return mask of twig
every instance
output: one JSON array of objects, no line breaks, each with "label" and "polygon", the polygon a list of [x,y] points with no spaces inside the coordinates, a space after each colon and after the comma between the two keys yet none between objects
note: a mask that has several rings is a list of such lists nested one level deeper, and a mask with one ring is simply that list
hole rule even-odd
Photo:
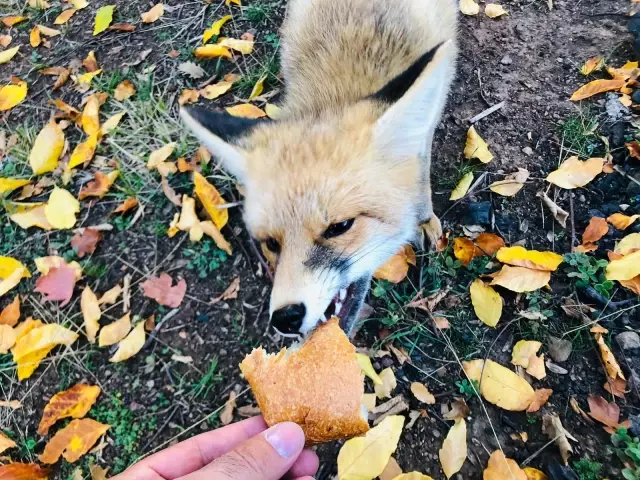
[{"label": "twig", "polygon": [[633,177],[628,175],[628,174],[621,169],[618,165],[614,165],[613,168],[615,171],[627,179],[633,182],[639,186],[640,186],[640,181]]},{"label": "twig", "polygon": [[537,457],[541,452],[556,441],[558,437],[556,437],[543,446],[524,461],[522,462],[521,466],[524,467],[531,461]]},{"label": "twig", "polygon": [[179,312],[179,308],[175,308],[166,314],[149,335],[143,347],[144,348],[148,347],[153,340],[159,332],[164,323],[173,317]]},{"label": "twig", "polygon": [[166,427],[168,425],[172,418],[180,407],[180,405],[176,405],[169,415],[168,416],[166,420],[163,424],[156,432],[150,440],[146,443],[142,449],[142,451],[145,451],[155,440]]},{"label": "twig", "polygon": [[471,118],[469,121],[472,125],[479,121],[500,109],[506,104],[506,101],[502,101],[486,109],[480,113]]},{"label": "twig", "polygon": [[571,239],[571,249],[573,250],[577,243],[574,216],[574,211],[573,194],[571,193],[569,194],[570,206],[570,211],[571,233],[572,236]]}]

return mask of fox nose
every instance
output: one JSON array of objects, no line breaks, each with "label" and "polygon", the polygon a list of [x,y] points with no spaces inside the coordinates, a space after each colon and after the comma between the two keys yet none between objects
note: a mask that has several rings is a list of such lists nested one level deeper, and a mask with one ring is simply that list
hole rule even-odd
[{"label": "fox nose", "polygon": [[279,332],[285,334],[294,333],[298,333],[303,322],[306,312],[306,308],[304,304],[300,303],[298,304],[291,304],[274,311],[271,317],[271,323]]}]

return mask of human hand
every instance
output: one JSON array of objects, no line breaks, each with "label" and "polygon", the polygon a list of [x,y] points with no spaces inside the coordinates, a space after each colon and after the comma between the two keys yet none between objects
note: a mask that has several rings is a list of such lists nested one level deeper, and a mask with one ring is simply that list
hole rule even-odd
[{"label": "human hand", "polygon": [[299,426],[290,422],[282,423],[268,428],[262,417],[256,417],[196,436],[151,456],[110,480],[278,480],[282,478],[302,480],[313,480],[311,476],[317,472],[319,461],[315,453],[309,450],[304,450],[304,434]]}]

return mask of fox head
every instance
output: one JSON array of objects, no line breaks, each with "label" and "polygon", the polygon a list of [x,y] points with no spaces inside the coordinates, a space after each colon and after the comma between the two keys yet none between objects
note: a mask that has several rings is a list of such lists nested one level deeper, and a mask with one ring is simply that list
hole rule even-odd
[{"label": "fox head", "polygon": [[270,304],[272,325],[282,334],[306,334],[331,316],[339,316],[341,327],[349,332],[353,326],[368,290],[373,273],[415,235],[421,200],[422,169],[421,156],[425,151],[427,139],[437,125],[446,91],[442,77],[448,73],[447,57],[442,46],[427,53],[381,90],[339,111],[328,111],[307,116],[299,115],[274,121],[249,120],[193,107],[181,109],[181,114],[186,124],[221,163],[245,187],[244,219],[251,235],[261,243],[264,251],[276,269]]}]

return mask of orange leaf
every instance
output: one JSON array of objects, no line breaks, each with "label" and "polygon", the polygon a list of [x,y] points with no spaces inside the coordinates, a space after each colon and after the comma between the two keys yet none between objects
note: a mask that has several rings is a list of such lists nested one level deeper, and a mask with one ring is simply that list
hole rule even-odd
[{"label": "orange leaf", "polygon": [[68,462],[73,463],[89,451],[95,443],[111,426],[103,424],[91,419],[76,419],[64,428],[58,431],[45,447],[43,454],[39,456],[40,461],[47,464],[52,464],[57,462],[61,454]]},{"label": "orange leaf", "polygon": [[609,80],[605,79],[599,79],[588,83],[574,92],[570,99],[572,101],[577,101],[585,99],[597,94],[609,91],[618,90],[626,85],[626,80],[622,79],[613,79]]},{"label": "orange leaf", "polygon": [[62,301],[61,306],[67,305],[71,299],[76,281],[76,273],[74,269],[65,264],[61,264],[58,268],[51,268],[47,274],[42,276],[36,280],[36,286],[35,291],[44,294],[47,301]]},{"label": "orange leaf", "polygon": [[621,213],[615,213],[608,217],[607,221],[614,226],[617,230],[625,230],[637,220],[640,216],[637,214],[632,216],[628,216]]},{"label": "orange leaf", "polygon": [[373,276],[377,279],[384,280],[394,283],[400,283],[407,275],[409,267],[409,264],[415,265],[416,263],[414,250],[410,245],[406,245],[401,248],[401,250],[389,259],[386,263],[376,270]]},{"label": "orange leaf", "polygon": [[5,480],[47,480],[48,476],[47,470],[36,464],[10,463],[9,464],[0,466],[0,479]]},{"label": "orange leaf", "polygon": [[187,285],[185,279],[180,279],[176,285],[172,287],[172,278],[166,273],[161,273],[159,277],[152,276],[141,285],[145,296],[156,300],[159,304],[173,308],[179,307],[182,302],[186,292]]},{"label": "orange leaf", "polygon": [[17,24],[22,22],[28,20],[28,17],[22,16],[6,16],[2,18],[2,22],[6,27],[10,28]]},{"label": "orange leaf", "polygon": [[40,435],[47,435],[49,428],[55,424],[58,420],[69,417],[76,418],[83,418],[89,411],[95,402],[101,391],[100,386],[92,386],[84,384],[78,384],[65,391],[55,394],[44,408],[43,415],[37,430]]},{"label": "orange leaf", "polygon": [[137,92],[134,85],[130,80],[125,80],[118,84],[114,92],[114,98],[119,101],[125,100],[129,98]]},{"label": "orange leaf", "polygon": [[627,143],[626,145],[629,152],[630,156],[638,160],[640,160],[640,142],[636,141],[632,141],[634,142]]},{"label": "orange leaf", "polygon": [[553,393],[553,390],[549,389],[536,389],[535,392],[535,396],[533,400],[527,409],[527,413],[533,413],[539,411],[540,408],[545,405]]},{"label": "orange leaf", "polygon": [[605,425],[605,431],[611,434],[615,433],[618,428],[628,428],[632,425],[630,420],[620,422],[620,407],[614,402],[608,403],[603,397],[591,395],[588,398],[588,402],[590,410],[589,414],[592,418]]},{"label": "orange leaf", "polygon": [[485,255],[492,256],[496,254],[499,249],[505,246],[505,243],[503,239],[497,235],[492,233],[481,233],[474,241],[478,248],[476,248],[475,252],[475,256],[481,256]]},{"label": "orange leaf", "polygon": [[200,96],[199,90],[189,89],[183,89],[179,97],[178,102],[180,105],[191,104],[196,103]]},{"label": "orange leaf", "polygon": [[454,245],[453,249],[455,257],[459,260],[462,265],[468,266],[472,260],[475,254],[476,247],[473,242],[469,239],[464,237],[456,237],[454,240]]},{"label": "orange leaf", "polygon": [[518,465],[514,460],[505,457],[504,453],[500,450],[497,450],[491,454],[488,465],[483,474],[483,480],[527,480],[527,475]]},{"label": "orange leaf", "polygon": [[71,246],[75,251],[78,257],[82,259],[85,255],[94,253],[98,242],[103,239],[103,235],[101,231],[90,228],[85,228],[85,229],[75,234],[71,241]]},{"label": "orange leaf", "polygon": [[119,170],[115,170],[107,174],[97,171],[94,176],[95,180],[88,183],[79,193],[79,199],[82,200],[90,196],[93,196],[101,198],[107,193],[119,175]]},{"label": "orange leaf", "polygon": [[587,253],[592,252],[598,250],[598,245],[597,245],[593,243],[585,243],[587,244],[583,244],[579,245],[573,249],[574,252],[583,253]]},{"label": "orange leaf", "polygon": [[108,26],[108,30],[126,32],[130,32],[135,31],[136,27],[137,26],[127,23],[120,23],[118,24],[114,24],[109,27]]},{"label": "orange leaf", "polygon": [[12,303],[11,303],[4,308],[0,314],[0,325],[8,325],[14,327],[17,323],[19,319],[20,315],[20,300],[18,295],[16,295]]},{"label": "orange leaf", "polygon": [[625,378],[620,366],[615,357],[610,349],[604,341],[602,334],[596,332],[595,338],[599,346],[602,359],[605,365],[605,367],[608,377],[614,379],[619,378],[625,381]]},{"label": "orange leaf", "polygon": [[579,71],[584,75],[588,75],[595,71],[601,70],[605,66],[605,62],[603,57],[595,57],[587,60],[583,65]]},{"label": "orange leaf", "polygon": [[94,72],[98,70],[99,70],[99,68],[96,57],[95,58],[95,53],[92,49],[83,61],[82,64],[87,71],[88,72]]},{"label": "orange leaf", "polygon": [[613,379],[608,377],[604,385],[604,389],[613,395],[624,399],[626,391],[626,382],[624,379],[618,378]]},{"label": "orange leaf", "polygon": [[224,208],[220,209],[216,207],[220,206],[226,204],[226,203],[216,188],[206,180],[206,178],[198,172],[194,172],[194,192],[202,204],[212,221],[219,230],[225,226],[228,220],[228,209]]},{"label": "orange leaf", "polygon": [[233,116],[247,118],[255,119],[265,117],[266,113],[258,107],[252,104],[241,104],[226,108],[227,113]]},{"label": "orange leaf", "polygon": [[583,244],[593,243],[599,240],[608,232],[609,228],[608,224],[604,218],[596,217],[592,217],[589,223],[582,236],[582,240]]},{"label": "orange leaf", "polygon": [[134,197],[128,197],[126,200],[115,209],[111,212],[112,214],[119,213],[125,213],[138,205],[138,200]]},{"label": "orange leaf", "polygon": [[4,453],[7,449],[15,448],[17,445],[12,439],[7,436],[0,430],[0,454]]}]

